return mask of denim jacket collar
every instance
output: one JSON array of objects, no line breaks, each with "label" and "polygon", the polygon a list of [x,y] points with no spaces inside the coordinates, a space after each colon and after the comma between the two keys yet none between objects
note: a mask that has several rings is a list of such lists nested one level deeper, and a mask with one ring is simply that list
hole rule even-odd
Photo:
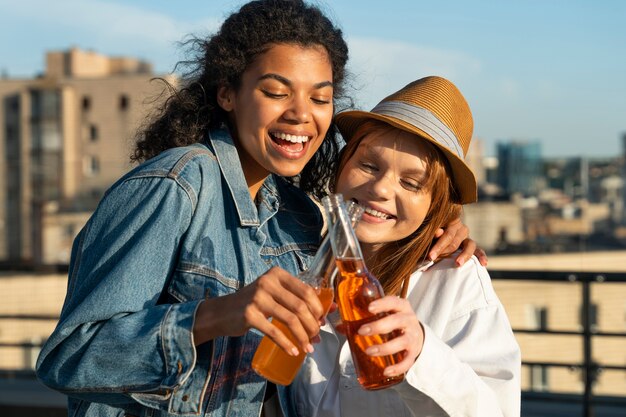
[{"label": "denim jacket collar", "polygon": [[270,174],[259,191],[258,199],[260,207],[266,207],[270,210],[262,210],[261,213],[265,214],[263,219],[259,220],[259,212],[250,196],[236,146],[228,129],[225,125],[210,131],[208,140],[214,151],[224,178],[227,184],[236,207],[237,213],[241,226],[258,226],[268,218],[275,214],[278,209],[279,204],[277,187],[275,179],[273,175]]}]

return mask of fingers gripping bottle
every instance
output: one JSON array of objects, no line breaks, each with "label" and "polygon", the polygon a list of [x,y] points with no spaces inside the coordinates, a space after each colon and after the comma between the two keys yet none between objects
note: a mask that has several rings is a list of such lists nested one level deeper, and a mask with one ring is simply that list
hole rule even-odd
[{"label": "fingers gripping bottle", "polygon": [[[306,353],[301,350],[299,356],[292,356],[288,354],[270,338],[266,334],[261,341],[252,360],[252,368],[260,375],[274,383],[282,385],[289,385],[293,380],[304,360]],[[327,312],[334,297],[333,286],[337,268],[329,238],[328,233],[321,243],[311,264],[309,269],[301,273],[298,277],[303,281],[316,289],[325,312]],[[279,320],[273,319],[272,323],[284,333],[295,346],[299,344],[286,324]],[[336,206],[343,199],[335,198],[332,203],[326,204],[333,213]]]},{"label": "fingers gripping bottle", "polygon": [[368,307],[369,303],[384,296],[384,292],[380,283],[366,268],[358,240],[343,203],[339,201],[336,215],[332,219],[335,223],[328,229],[331,236],[331,242],[339,272],[335,286],[336,300],[342,320],[346,330],[346,336],[350,347],[358,381],[365,389],[374,390],[385,388],[398,383],[404,379],[404,375],[388,377],[383,374],[385,368],[403,360],[404,356],[403,352],[385,356],[369,356],[364,351],[371,346],[384,343],[400,335],[400,331],[395,331],[389,334],[381,334],[362,336],[357,333],[361,325],[383,318],[386,314],[373,314],[369,312]]}]

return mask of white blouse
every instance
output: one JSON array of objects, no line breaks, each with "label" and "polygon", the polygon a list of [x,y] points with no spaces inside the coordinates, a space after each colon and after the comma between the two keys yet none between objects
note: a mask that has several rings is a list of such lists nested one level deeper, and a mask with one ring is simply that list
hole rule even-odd
[{"label": "white blouse", "polygon": [[411,277],[407,297],[425,330],[425,339],[422,352],[401,383],[384,390],[368,391],[361,388],[357,380],[348,344],[344,336],[336,332],[330,322],[322,327],[320,344],[315,345],[315,352],[307,357],[298,375],[290,388],[290,394],[299,415],[324,417],[411,416],[473,416],[480,417],[520,415],[520,377],[521,355],[505,311],[495,293],[487,270],[473,257],[461,267],[457,267],[451,257],[443,260],[424,272],[414,272]]}]

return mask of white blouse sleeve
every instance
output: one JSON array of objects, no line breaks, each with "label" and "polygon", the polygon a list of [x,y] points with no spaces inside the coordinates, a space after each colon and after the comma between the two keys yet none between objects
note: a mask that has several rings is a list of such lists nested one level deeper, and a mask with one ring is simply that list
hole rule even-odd
[{"label": "white blouse sleeve", "polygon": [[425,329],[425,340],[422,352],[406,376],[405,381],[394,388],[414,415],[419,415],[427,407],[451,416],[520,416],[520,351],[505,312],[492,287],[487,271],[474,259],[458,269],[444,263],[418,276],[408,297]]}]

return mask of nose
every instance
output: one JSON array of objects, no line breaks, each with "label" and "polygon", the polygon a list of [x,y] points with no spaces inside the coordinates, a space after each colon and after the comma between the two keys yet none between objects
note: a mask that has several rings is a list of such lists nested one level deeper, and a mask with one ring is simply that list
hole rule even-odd
[{"label": "nose", "polygon": [[383,200],[387,200],[391,198],[393,191],[393,179],[391,175],[387,173],[380,173],[380,175],[376,176],[371,183],[369,188],[369,192],[372,199],[380,201]]},{"label": "nose", "polygon": [[289,106],[286,110],[284,114],[284,118],[289,121],[295,123],[307,123],[311,121],[311,103],[308,97],[304,97],[299,95],[295,95],[290,102]]}]

